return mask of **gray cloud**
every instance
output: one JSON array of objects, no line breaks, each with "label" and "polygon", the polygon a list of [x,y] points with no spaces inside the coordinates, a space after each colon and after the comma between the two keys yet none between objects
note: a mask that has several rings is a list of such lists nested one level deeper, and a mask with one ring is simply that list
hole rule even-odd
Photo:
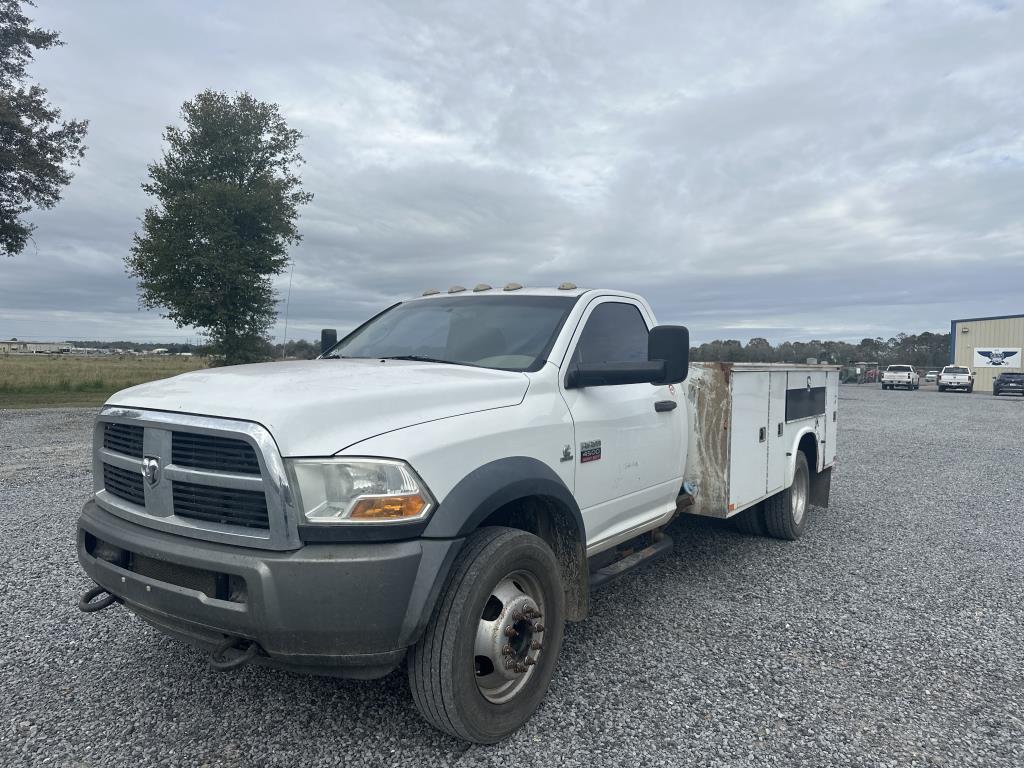
[{"label": "gray cloud", "polygon": [[[182,101],[205,87],[249,91],[279,104],[305,137],[303,178],[317,199],[303,211],[289,307],[289,337],[313,337],[323,325],[346,329],[392,301],[428,287],[514,280],[536,285],[566,280],[638,290],[650,298],[660,319],[690,324],[694,337],[852,338],[945,327],[951,317],[1021,311],[1024,245],[1024,106],[1018,88],[1024,77],[1024,14],[1018,4],[974,2],[723,3],[688,9],[674,3],[305,3],[135,4],[64,1],[37,8],[40,23],[62,30],[67,47],[43,54],[33,71],[69,115],[90,118],[89,153],[59,208],[37,214],[36,250],[0,264],[0,337],[175,339],[196,335],[137,308],[134,289],[121,264],[147,200],[138,187]],[[277,281],[284,299],[287,274]]]}]

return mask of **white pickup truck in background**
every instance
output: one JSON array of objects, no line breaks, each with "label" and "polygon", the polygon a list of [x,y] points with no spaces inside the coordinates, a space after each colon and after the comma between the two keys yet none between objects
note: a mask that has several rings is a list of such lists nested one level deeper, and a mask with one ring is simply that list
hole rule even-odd
[{"label": "white pickup truck in background", "polygon": [[920,383],[920,376],[911,365],[889,365],[883,373],[881,379],[881,386],[884,391],[886,389],[890,390],[900,387],[910,390],[914,390],[919,389]]},{"label": "white pickup truck in background", "polygon": [[121,604],[162,631],[210,651],[211,667],[225,669],[253,662],[313,673],[367,678],[385,675],[406,659],[413,700],[427,722],[470,742],[496,742],[524,724],[546,694],[562,642],[565,621],[587,617],[590,590],[672,549],[665,527],[680,513],[736,519],[744,530],[794,540],[805,531],[812,505],[827,506],[837,433],[838,369],[830,366],[689,364],[689,332],[682,326],[660,326],[643,298],[626,292],[575,288],[529,289],[511,283],[503,289],[457,287],[393,305],[359,327],[316,360],[207,369],[127,389],[113,396],[98,415],[94,435],[94,494],[80,513],[78,559],[96,585],[79,600],[83,612]]},{"label": "white pickup truck in background", "polygon": [[940,392],[944,392],[951,389],[961,389],[967,392],[972,392],[974,383],[974,375],[970,368],[963,366],[945,366],[940,373],[937,382],[937,387]]}]

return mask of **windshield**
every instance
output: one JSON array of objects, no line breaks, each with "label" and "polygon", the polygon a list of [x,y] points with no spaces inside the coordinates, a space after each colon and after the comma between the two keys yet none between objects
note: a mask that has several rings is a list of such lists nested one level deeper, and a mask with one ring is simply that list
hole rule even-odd
[{"label": "windshield", "polygon": [[913,369],[909,366],[903,365],[891,365],[887,367],[887,371],[894,372],[909,372]]},{"label": "windshield", "polygon": [[943,369],[943,373],[954,374],[967,374],[968,372],[967,368],[961,367],[947,367]]},{"label": "windshield", "polygon": [[325,358],[402,358],[468,365],[513,371],[534,371],[540,369],[576,299],[572,296],[493,296],[455,296],[403,303],[390,308],[351,333],[325,354]]}]

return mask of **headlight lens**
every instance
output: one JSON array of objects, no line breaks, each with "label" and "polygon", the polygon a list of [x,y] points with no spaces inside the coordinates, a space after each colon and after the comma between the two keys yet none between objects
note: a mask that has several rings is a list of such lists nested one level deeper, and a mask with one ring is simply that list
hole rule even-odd
[{"label": "headlight lens", "polygon": [[432,511],[435,503],[429,491],[411,468],[402,461],[374,459],[293,459],[286,462],[302,513],[309,523],[334,523],[343,524],[405,522],[423,519]]}]

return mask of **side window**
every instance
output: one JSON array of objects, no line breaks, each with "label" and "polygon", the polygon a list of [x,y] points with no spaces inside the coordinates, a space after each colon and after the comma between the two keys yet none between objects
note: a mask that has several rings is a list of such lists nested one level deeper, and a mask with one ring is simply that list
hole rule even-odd
[{"label": "side window", "polygon": [[619,362],[642,362],[647,360],[648,328],[639,309],[634,305],[607,301],[597,306],[588,318],[573,356],[571,364]]}]

